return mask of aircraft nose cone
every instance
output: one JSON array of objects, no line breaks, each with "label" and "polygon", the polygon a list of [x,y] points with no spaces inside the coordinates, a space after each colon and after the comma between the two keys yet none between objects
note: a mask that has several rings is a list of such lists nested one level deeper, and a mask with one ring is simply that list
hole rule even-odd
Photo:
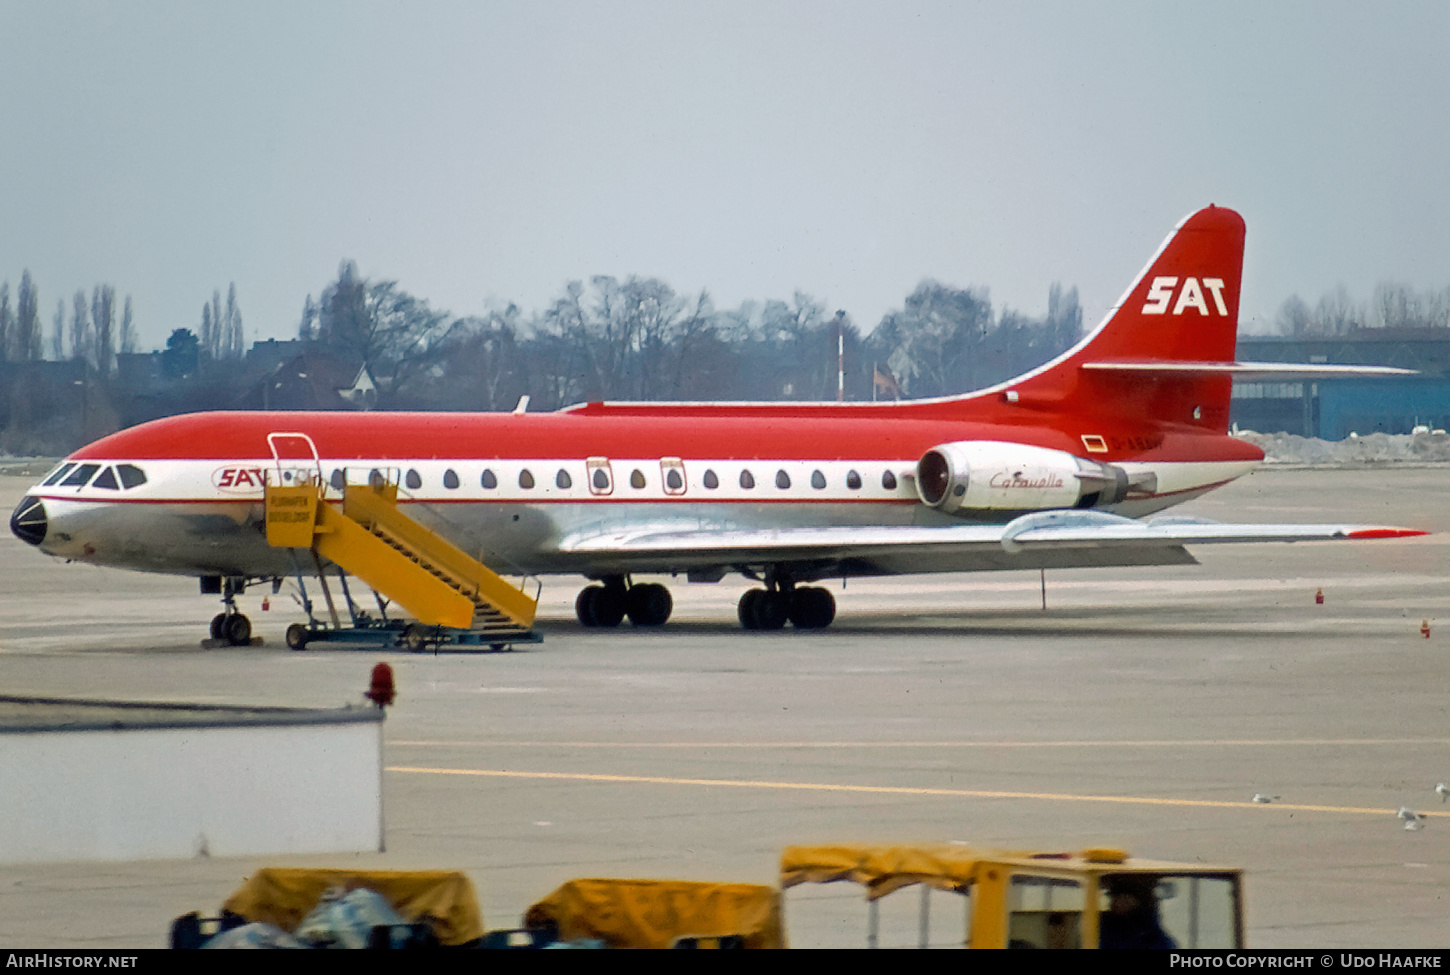
[{"label": "aircraft nose cone", "polygon": [[10,527],[13,534],[27,543],[38,546],[45,540],[48,526],[48,517],[42,502],[37,498],[26,496],[13,512],[10,521]]}]

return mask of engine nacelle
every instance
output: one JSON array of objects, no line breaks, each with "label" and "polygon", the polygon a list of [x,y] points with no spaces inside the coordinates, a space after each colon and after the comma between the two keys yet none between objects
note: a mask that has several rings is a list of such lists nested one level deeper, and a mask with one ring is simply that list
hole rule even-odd
[{"label": "engine nacelle", "polygon": [[1120,468],[1076,456],[1064,451],[1013,443],[990,441],[963,441],[939,445],[926,452],[917,464],[916,489],[922,502],[949,514],[961,510],[1036,510],[1096,507],[1115,503],[1125,498],[1132,487],[1128,473]]}]

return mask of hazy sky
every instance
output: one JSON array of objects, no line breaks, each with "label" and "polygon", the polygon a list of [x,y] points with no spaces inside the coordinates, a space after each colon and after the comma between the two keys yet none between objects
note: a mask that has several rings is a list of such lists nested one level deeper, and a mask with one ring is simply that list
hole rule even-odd
[{"label": "hazy sky", "polygon": [[995,304],[1041,315],[1052,281],[1078,286],[1091,324],[1119,295],[1175,222],[1208,202],[1238,208],[1249,224],[1243,318],[1269,320],[1292,292],[1312,301],[1341,282],[1359,299],[1385,278],[1423,289],[1450,286],[1450,3],[1221,3],[473,2],[0,2],[0,281],[33,272],[47,328],[57,299],[104,281],[133,296],[143,347],[157,347],[173,327],[198,327],[203,301],[235,280],[249,338],[293,337],[305,295],[320,293],[344,258],[458,315],[504,300],[542,309],[569,280],[597,274],[659,276],[683,293],[707,287],[719,307],[806,291],[870,328],[923,278],[988,287]]}]

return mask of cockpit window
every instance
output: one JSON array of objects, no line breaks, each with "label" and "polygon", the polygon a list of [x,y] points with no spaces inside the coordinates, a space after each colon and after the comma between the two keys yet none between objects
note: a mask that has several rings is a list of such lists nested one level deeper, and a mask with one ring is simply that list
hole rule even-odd
[{"label": "cockpit window", "polygon": [[115,472],[113,468],[108,466],[97,476],[91,486],[95,488],[99,488],[111,490],[119,490],[120,486],[116,478]]},{"label": "cockpit window", "polygon": [[42,486],[50,486],[55,484],[71,470],[75,465],[72,463],[63,463],[50,475],[42,482]]},{"label": "cockpit window", "polygon": [[130,489],[144,484],[148,481],[145,473],[137,466],[130,464],[120,464],[115,467],[123,488]]},{"label": "cockpit window", "polygon": [[99,470],[101,465],[95,464],[82,464],[77,466],[73,472],[61,482],[59,486],[73,486],[77,487],[84,486],[95,474]]}]

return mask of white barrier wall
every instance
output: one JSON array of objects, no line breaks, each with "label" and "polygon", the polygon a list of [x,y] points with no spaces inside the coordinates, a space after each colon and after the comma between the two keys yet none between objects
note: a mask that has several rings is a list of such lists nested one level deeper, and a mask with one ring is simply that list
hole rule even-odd
[{"label": "white barrier wall", "polygon": [[112,860],[380,850],[382,845],[382,713],[365,707],[334,712],[254,712],[209,708],[179,715],[174,707],[149,720],[141,710],[129,710],[108,728],[83,720],[61,727],[11,718],[0,727],[0,863]]}]

